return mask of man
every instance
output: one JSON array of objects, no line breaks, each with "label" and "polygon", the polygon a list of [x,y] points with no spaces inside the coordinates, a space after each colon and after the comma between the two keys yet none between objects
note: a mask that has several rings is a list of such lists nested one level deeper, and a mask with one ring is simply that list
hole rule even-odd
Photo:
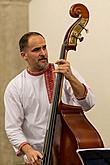
[{"label": "man", "polygon": [[22,58],[28,63],[27,68],[14,78],[8,85],[6,89],[4,97],[5,107],[6,111],[5,112],[5,127],[8,138],[15,150],[18,155],[24,155],[25,161],[30,163],[36,165],[40,164],[40,160],[43,156],[42,152],[46,130],[46,127],[51,109],[52,97],[53,90],[56,73],[62,73],[64,76],[63,88],[62,93],[62,101],[65,103],[80,106],[86,111],[90,109],[94,106],[94,96],[91,90],[84,80],[76,70],[71,70],[70,63],[63,59],[57,60],[55,65],[48,63],[48,53],[45,39],[40,33],[34,32],[30,32],[23,35],[19,41],[20,51]]}]

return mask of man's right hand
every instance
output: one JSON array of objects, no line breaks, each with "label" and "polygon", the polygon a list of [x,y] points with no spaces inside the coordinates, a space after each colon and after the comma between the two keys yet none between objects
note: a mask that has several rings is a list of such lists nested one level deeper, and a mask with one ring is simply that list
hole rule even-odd
[{"label": "man's right hand", "polygon": [[21,151],[22,149],[22,151],[26,156],[30,164],[31,163],[33,165],[40,165],[41,164],[41,160],[43,157],[43,156],[39,151],[35,150],[30,146],[32,145],[26,144],[22,147]]}]

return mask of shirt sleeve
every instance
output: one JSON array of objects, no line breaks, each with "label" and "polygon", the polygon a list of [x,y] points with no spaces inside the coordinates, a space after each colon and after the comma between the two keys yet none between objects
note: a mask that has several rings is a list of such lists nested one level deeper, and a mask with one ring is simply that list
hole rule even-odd
[{"label": "shirt sleeve", "polygon": [[27,142],[27,140],[23,133],[22,129],[22,125],[24,118],[23,107],[21,102],[20,99],[18,92],[16,88],[17,87],[13,85],[15,84],[10,84],[12,85],[8,85],[8,87],[6,89],[4,96],[5,112],[5,127],[6,133],[8,137],[10,142],[13,146],[14,149],[16,153],[19,153],[19,147],[22,143]]},{"label": "shirt sleeve", "polygon": [[70,84],[68,80],[64,79],[64,98],[63,96],[64,101],[65,101],[70,104],[77,106],[81,106],[84,111],[87,111],[91,109],[95,104],[95,97],[92,90],[91,89],[85,80],[79,73],[78,71],[72,69],[72,71],[75,76],[86,88],[87,92],[86,93],[86,97],[85,95],[84,99],[79,99],[75,97],[74,92],[72,89]]}]

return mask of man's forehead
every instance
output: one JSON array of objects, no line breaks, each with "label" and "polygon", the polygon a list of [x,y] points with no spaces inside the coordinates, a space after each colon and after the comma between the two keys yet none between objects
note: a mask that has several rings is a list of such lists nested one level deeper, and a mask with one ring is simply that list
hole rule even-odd
[{"label": "man's forehead", "polygon": [[33,35],[35,36],[31,36],[28,41],[28,46],[34,46],[38,47],[44,45],[46,45],[46,41],[45,40],[42,36],[38,35]]}]

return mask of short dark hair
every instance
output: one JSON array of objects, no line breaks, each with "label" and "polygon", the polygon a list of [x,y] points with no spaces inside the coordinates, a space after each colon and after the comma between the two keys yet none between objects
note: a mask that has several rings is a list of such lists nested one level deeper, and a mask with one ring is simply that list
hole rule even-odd
[{"label": "short dark hair", "polygon": [[42,34],[38,32],[30,32],[26,33],[20,38],[19,43],[20,52],[22,52],[28,45],[28,41],[30,37],[30,36],[35,35],[39,36],[37,35],[39,35],[43,37],[44,38]]}]

